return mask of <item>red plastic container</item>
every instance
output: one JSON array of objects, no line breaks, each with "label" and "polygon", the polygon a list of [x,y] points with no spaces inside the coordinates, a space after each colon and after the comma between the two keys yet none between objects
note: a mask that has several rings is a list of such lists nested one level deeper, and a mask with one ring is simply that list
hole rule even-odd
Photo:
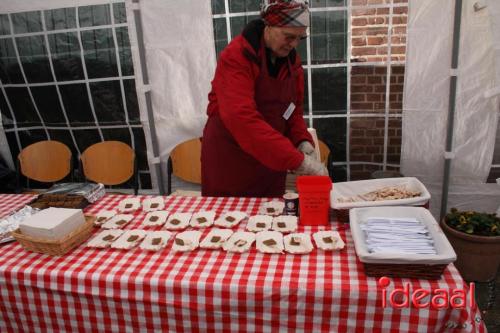
[{"label": "red plastic container", "polygon": [[297,179],[297,186],[299,197],[299,211],[300,218],[299,220],[301,225],[327,225],[329,222],[330,200],[330,192],[332,188],[332,184],[331,179],[327,176],[299,176]]}]

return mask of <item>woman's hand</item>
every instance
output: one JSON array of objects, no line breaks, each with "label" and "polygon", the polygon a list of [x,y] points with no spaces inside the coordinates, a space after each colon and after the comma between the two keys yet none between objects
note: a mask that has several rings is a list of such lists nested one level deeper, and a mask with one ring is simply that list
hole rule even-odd
[{"label": "woman's hand", "polygon": [[328,176],[328,172],[326,167],[320,162],[315,158],[308,155],[304,154],[304,159],[301,165],[295,171],[296,174],[301,175],[319,175]]},{"label": "woman's hand", "polygon": [[313,158],[316,157],[315,150],[314,146],[308,141],[303,141],[298,145],[297,149],[306,155],[313,157]]}]

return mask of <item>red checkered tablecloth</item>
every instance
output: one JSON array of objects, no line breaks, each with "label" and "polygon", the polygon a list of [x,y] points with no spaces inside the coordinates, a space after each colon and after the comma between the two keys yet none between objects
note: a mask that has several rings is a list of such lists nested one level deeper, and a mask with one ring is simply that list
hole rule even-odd
[{"label": "red checkered tablecloth", "polygon": [[[187,253],[171,252],[171,243],[163,250],[153,253],[138,248],[127,251],[110,249],[102,250],[88,248],[82,245],[64,256],[54,257],[25,251],[15,242],[0,247],[0,331],[80,331],[84,332],[127,331],[192,331],[215,332],[263,331],[272,332],[292,330],[320,332],[432,332],[455,331],[446,327],[460,326],[459,332],[486,332],[478,309],[428,309],[382,307],[382,292],[377,286],[377,279],[365,276],[362,264],[357,259],[348,225],[333,223],[327,227],[301,227],[300,231],[311,233],[326,229],[337,229],[346,243],[346,248],[338,252],[326,252],[316,249],[309,255],[275,254],[261,254],[254,248],[248,253],[238,254],[215,250],[197,250]],[[172,197],[166,197],[166,209],[172,212],[195,212],[201,210],[214,210],[219,214],[231,210],[241,210],[254,215],[263,199],[247,198]],[[412,289],[421,288],[429,290],[464,288],[465,284],[454,266],[449,264],[441,280],[392,279],[388,290],[409,283]],[[115,208],[124,195],[106,195],[102,200],[86,209],[87,214]],[[145,213],[140,209],[126,229],[140,228]]]},{"label": "red checkered tablecloth", "polygon": [[0,194],[0,219],[5,216],[13,212],[22,208],[29,202],[34,199],[35,195],[31,194]]}]

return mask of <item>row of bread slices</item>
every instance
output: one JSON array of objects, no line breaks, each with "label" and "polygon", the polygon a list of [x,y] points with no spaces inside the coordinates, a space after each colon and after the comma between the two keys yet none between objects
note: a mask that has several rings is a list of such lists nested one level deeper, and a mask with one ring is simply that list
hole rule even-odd
[{"label": "row of bread slices", "polygon": [[141,201],[141,199],[137,197],[132,197],[126,198],[120,201],[117,206],[117,210],[122,213],[128,213],[133,212],[141,208],[143,211],[148,212],[162,210],[165,208],[165,202],[162,196],[156,196],[158,197],[147,198]]},{"label": "row of bread slices", "polygon": [[[122,213],[128,213],[133,212],[141,208],[145,212],[161,211],[165,209],[165,204],[164,200],[161,196],[157,196],[159,197],[147,198],[141,201],[140,199],[136,197],[126,198],[120,201],[117,206],[117,210]],[[275,216],[283,214],[284,203],[280,201],[274,200],[262,203],[259,210],[259,214]]]},{"label": "row of bread slices", "polygon": [[[225,228],[232,228],[249,217],[246,213],[239,211],[233,211],[227,212],[221,215],[216,219],[216,213],[213,211],[200,211],[194,214],[188,213],[170,213],[166,211],[154,211],[148,213],[145,217],[142,223],[145,227],[162,227],[168,230],[182,230],[190,226],[194,228],[207,228],[213,225]],[[270,229],[282,232],[294,232],[297,228],[297,216],[278,216],[274,217],[267,215],[254,215],[249,218],[246,229],[253,232],[265,231]],[[130,214],[119,214],[115,211],[102,211],[97,214],[95,224],[105,229],[121,229],[135,217]]]},{"label": "row of bread slices", "polygon": [[[285,236],[279,232],[273,231],[263,231],[255,234],[251,232],[234,232],[228,229],[212,228],[200,243],[202,232],[197,230],[180,232],[175,235],[172,250],[177,251],[192,251],[199,247],[205,249],[223,249],[229,252],[237,252],[242,253],[248,251],[255,241],[257,250],[263,253],[281,253],[286,252],[299,254],[310,253],[313,249],[310,234],[304,233],[292,233]],[[172,238],[172,233],[168,231],[147,231],[138,229],[124,230],[113,229],[101,232],[86,244],[90,247],[101,248],[131,249],[139,245],[141,249],[157,251],[167,246],[168,241]],[[345,245],[337,231],[320,231],[313,234],[314,241],[319,249],[328,250],[341,250]]]}]

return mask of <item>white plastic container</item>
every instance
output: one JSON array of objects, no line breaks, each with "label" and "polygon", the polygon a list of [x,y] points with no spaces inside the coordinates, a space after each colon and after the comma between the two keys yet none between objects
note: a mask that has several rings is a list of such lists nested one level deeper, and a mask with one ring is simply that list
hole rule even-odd
[{"label": "white plastic container", "polygon": [[[395,207],[379,207],[355,208],[350,210],[350,227],[355,247],[356,252],[361,262],[366,263],[393,264],[425,264],[429,265],[442,264],[448,264],[456,261],[456,253],[441,229],[438,223],[427,209],[420,207],[405,207],[397,206]],[[365,235],[359,226],[366,222],[367,218],[382,217],[394,218],[413,217],[425,225],[434,241],[434,244],[437,254],[413,254],[403,253],[399,254],[395,253],[370,253],[367,248],[365,240]]]},{"label": "white plastic container", "polygon": [[[431,196],[425,186],[415,177],[401,177],[399,178],[389,178],[366,180],[334,183],[330,196],[330,202],[331,208],[339,210],[361,207],[394,206],[423,206],[430,200]],[[398,187],[403,186],[408,190],[421,192],[420,196],[411,198],[390,200],[370,201],[339,202],[339,198],[347,198],[354,197],[387,187]]]}]

